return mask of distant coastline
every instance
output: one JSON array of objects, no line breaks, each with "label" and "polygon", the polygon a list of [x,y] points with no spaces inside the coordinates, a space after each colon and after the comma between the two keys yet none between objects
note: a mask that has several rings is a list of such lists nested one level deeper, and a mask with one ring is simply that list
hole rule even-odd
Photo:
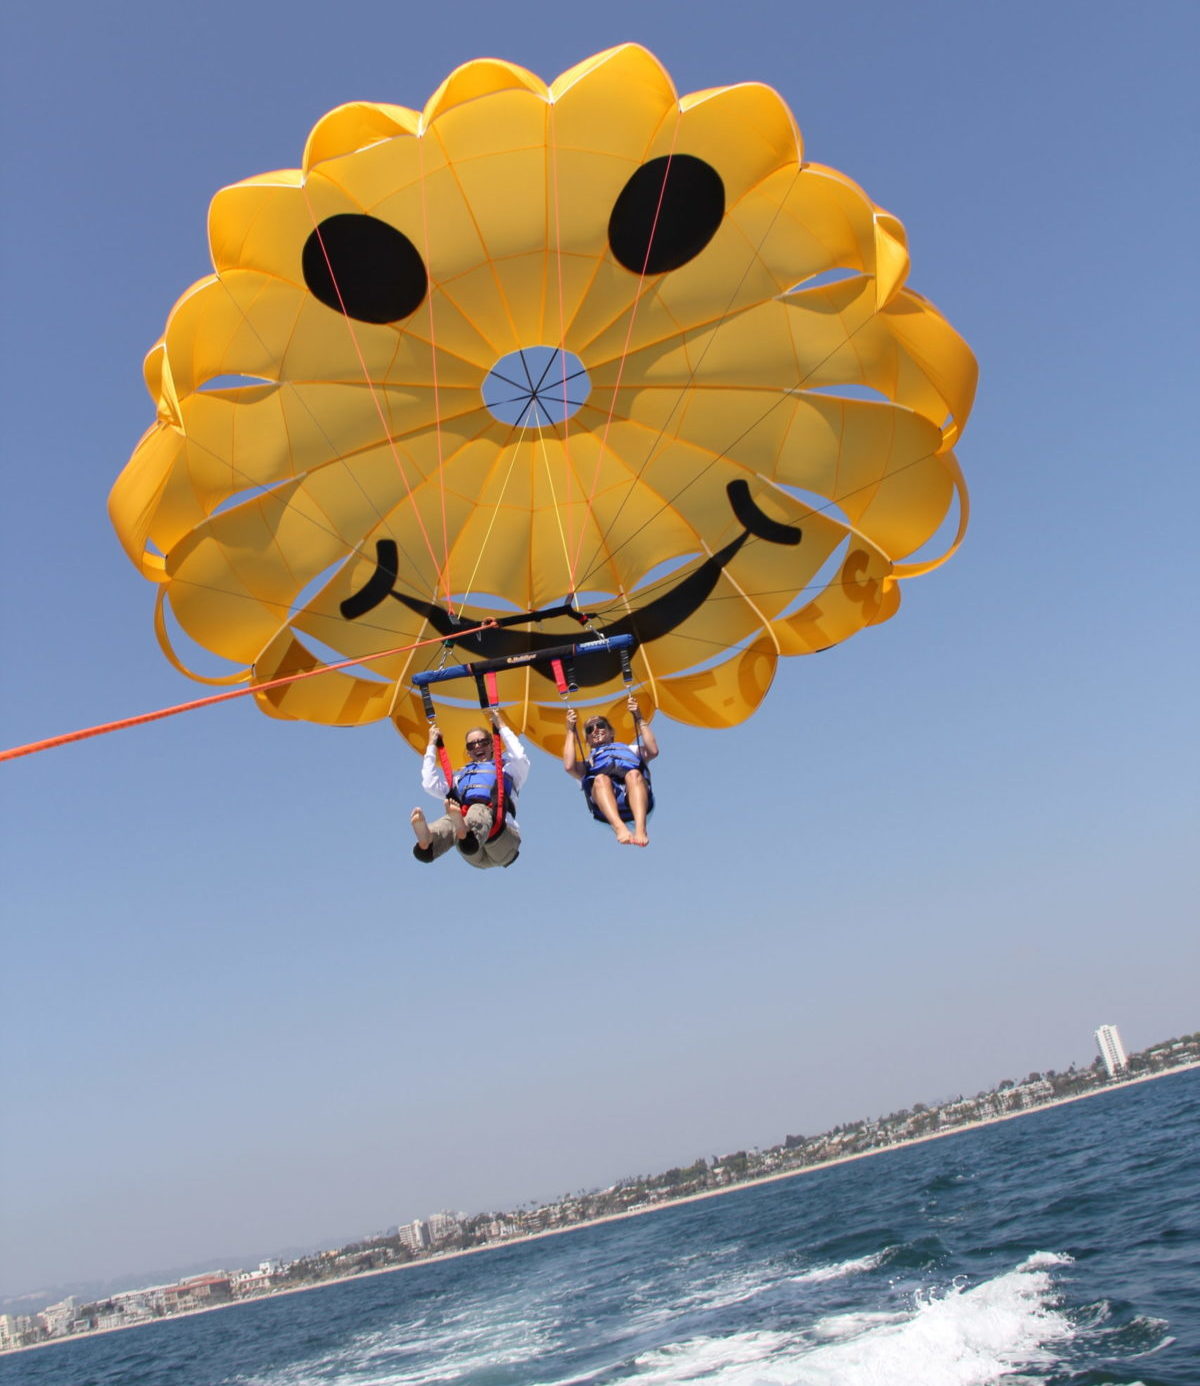
[{"label": "distant coastline", "polygon": [[674,1196],[662,1196],[650,1202],[566,1224],[521,1233],[469,1247],[433,1251],[408,1261],[279,1287],[251,1295],[201,1307],[180,1310],[161,1316],[50,1337],[30,1344],[0,1348],[0,1357],[165,1322],[235,1308],[287,1295],[306,1293],[366,1278],[411,1270],[450,1260],[519,1245],[735,1193],[764,1184],[773,1183],[968,1132],[1199,1068],[1200,1058],[1157,1070],[1108,1081],[1104,1084],[1028,1106],[948,1126],[866,1149],[853,1151],[787,1169],[749,1176],[717,1187]]}]

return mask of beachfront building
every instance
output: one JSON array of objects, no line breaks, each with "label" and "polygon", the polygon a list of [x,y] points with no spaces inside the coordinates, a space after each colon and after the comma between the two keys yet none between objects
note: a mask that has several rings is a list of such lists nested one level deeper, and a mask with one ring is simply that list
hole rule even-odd
[{"label": "beachfront building", "polygon": [[273,1288],[275,1281],[274,1273],[264,1269],[260,1265],[259,1269],[251,1271],[236,1271],[232,1273],[230,1282],[232,1295],[238,1298],[247,1297],[268,1292]]},{"label": "beachfront building", "polygon": [[29,1345],[37,1341],[44,1331],[36,1322],[32,1316],[17,1316],[9,1314],[0,1314],[0,1351],[6,1351],[17,1347]]},{"label": "beachfront building", "polygon": [[1102,1025],[1094,1032],[1100,1055],[1110,1078],[1114,1077],[1128,1067],[1127,1056],[1118,1029],[1115,1025]]},{"label": "beachfront building", "polygon": [[422,1219],[417,1219],[410,1223],[399,1226],[397,1235],[401,1243],[411,1251],[415,1253],[427,1249],[430,1244],[430,1236],[427,1224]]},{"label": "beachfront building", "polygon": [[444,1211],[432,1214],[428,1220],[428,1229],[431,1242],[435,1245],[454,1235],[459,1229],[461,1218],[456,1214]]},{"label": "beachfront building", "polygon": [[47,1307],[36,1316],[47,1336],[52,1337],[64,1336],[80,1330],[88,1325],[80,1322],[78,1312],[78,1301],[73,1295],[61,1302]]},{"label": "beachfront building", "polygon": [[162,1294],[166,1313],[175,1313],[210,1307],[216,1304],[229,1302],[232,1297],[231,1275],[224,1271],[190,1278],[162,1289]]}]

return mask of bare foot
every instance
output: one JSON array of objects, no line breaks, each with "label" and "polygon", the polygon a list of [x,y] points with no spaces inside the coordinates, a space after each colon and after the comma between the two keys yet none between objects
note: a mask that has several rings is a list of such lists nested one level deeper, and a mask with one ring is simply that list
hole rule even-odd
[{"label": "bare foot", "polygon": [[413,809],[410,819],[419,847],[423,849],[428,848],[432,843],[433,839],[428,827],[427,821],[422,810],[418,807]]},{"label": "bare foot", "polygon": [[447,798],[444,805],[446,815],[453,826],[456,839],[460,841],[467,837],[468,829],[459,804],[456,800]]},{"label": "bare foot", "polygon": [[624,827],[614,830],[617,842],[622,845],[632,845],[634,840],[628,829]]},{"label": "bare foot", "polygon": [[649,845],[648,835],[645,830],[637,830],[635,829],[630,838],[631,844],[641,847],[645,847]]}]

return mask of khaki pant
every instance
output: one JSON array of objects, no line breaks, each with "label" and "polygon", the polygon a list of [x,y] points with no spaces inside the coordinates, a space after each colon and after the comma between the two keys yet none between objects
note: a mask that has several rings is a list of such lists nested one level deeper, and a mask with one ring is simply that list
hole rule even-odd
[{"label": "khaki pant", "polygon": [[[436,860],[455,846],[464,861],[477,868],[506,867],[516,859],[520,845],[520,834],[507,817],[500,834],[490,842],[486,840],[493,826],[493,810],[489,804],[476,804],[468,807],[463,814],[469,833],[460,843],[455,837],[454,825],[449,816],[444,816],[427,824],[432,838],[428,859],[416,848],[421,859]],[[469,850],[472,843],[477,844],[474,851]]]}]

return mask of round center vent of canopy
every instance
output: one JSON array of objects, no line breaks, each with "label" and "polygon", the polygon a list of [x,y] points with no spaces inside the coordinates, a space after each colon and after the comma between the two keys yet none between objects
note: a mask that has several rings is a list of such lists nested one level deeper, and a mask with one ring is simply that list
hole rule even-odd
[{"label": "round center vent of canopy", "polygon": [[583,364],[575,354],[564,349],[547,346],[533,346],[512,352],[498,359],[483,382],[482,391],[484,402],[493,417],[504,423],[525,428],[538,428],[560,424],[575,414],[588,399],[591,381]]}]

